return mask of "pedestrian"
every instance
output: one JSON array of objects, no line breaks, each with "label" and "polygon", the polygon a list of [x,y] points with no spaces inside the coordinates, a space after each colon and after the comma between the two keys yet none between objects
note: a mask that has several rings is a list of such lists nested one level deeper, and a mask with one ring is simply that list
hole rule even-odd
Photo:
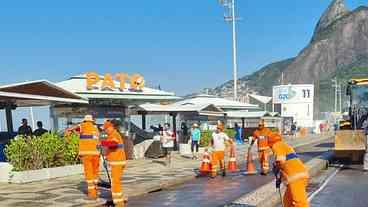
[{"label": "pedestrian", "polygon": [[163,147],[166,159],[167,165],[171,167],[172,152],[174,148],[174,140],[175,138],[173,133],[170,128],[170,124],[168,123],[167,122],[164,126],[164,127],[161,138],[162,147]]},{"label": "pedestrian", "polygon": [[235,128],[234,126],[235,132],[235,139],[237,144],[244,144],[242,137],[242,129],[243,128],[239,127],[238,123],[235,123]]},{"label": "pedestrian", "polygon": [[107,139],[100,142],[103,147],[104,147],[107,160],[110,166],[111,172],[111,192],[114,206],[119,207],[123,207],[127,199],[123,196],[121,183],[121,179],[124,170],[126,166],[126,155],[124,149],[124,140],[119,130],[119,123],[115,120],[109,121],[111,120],[106,120],[103,126],[103,128],[107,135]]},{"label": "pedestrian", "polygon": [[201,132],[199,128],[198,124],[194,123],[192,127],[191,136],[191,150],[193,159],[198,159],[199,144],[200,142],[201,136]]},{"label": "pedestrian", "polygon": [[216,129],[213,133],[212,135],[212,139],[210,143],[210,145],[212,153],[212,160],[211,165],[212,163],[211,178],[212,178],[216,177],[218,164],[220,165],[220,168],[222,172],[222,176],[226,176],[225,165],[224,159],[225,155],[225,151],[226,145],[233,144],[232,140],[228,137],[228,135],[224,133],[224,129],[225,129],[224,125],[222,122],[218,122]]},{"label": "pedestrian", "polygon": [[276,186],[279,190],[282,182],[286,185],[286,190],[283,197],[283,205],[286,207],[308,207],[309,205],[306,189],[308,182],[309,176],[307,168],[299,158],[294,149],[282,140],[281,136],[277,134],[273,134],[268,137],[268,142],[269,146],[272,150],[275,158],[273,171],[276,177]]},{"label": "pedestrian", "polygon": [[189,135],[188,131],[188,127],[186,123],[187,122],[182,122],[181,124],[182,138],[181,142],[187,144],[188,142],[188,135]]},{"label": "pedestrian", "polygon": [[79,128],[80,133],[79,146],[79,155],[83,163],[85,179],[87,184],[88,192],[88,197],[92,199],[97,199],[97,186],[99,178],[99,174],[100,156],[99,152],[97,149],[97,145],[99,142],[99,132],[92,115],[86,115],[84,118],[82,123],[75,128]]},{"label": "pedestrian", "polygon": [[293,137],[296,137],[297,123],[295,122],[293,122],[291,126],[291,133]]},{"label": "pedestrian", "polygon": [[32,129],[28,124],[28,123],[27,119],[23,118],[22,120],[22,124],[21,125],[18,129],[18,135],[27,136],[32,136]]},{"label": "pedestrian", "polygon": [[47,130],[43,128],[43,123],[41,121],[37,121],[37,127],[38,127],[33,133],[33,135],[37,136],[41,136],[46,133],[48,133],[48,132]]},{"label": "pedestrian", "polygon": [[268,154],[269,149],[268,142],[268,137],[273,133],[270,129],[265,127],[265,124],[263,119],[261,119],[258,125],[258,129],[255,130],[253,134],[253,138],[251,143],[251,147],[253,146],[256,141],[257,141],[258,150],[258,154],[261,167],[261,175],[267,175],[269,172],[270,167],[269,166],[269,152]]}]

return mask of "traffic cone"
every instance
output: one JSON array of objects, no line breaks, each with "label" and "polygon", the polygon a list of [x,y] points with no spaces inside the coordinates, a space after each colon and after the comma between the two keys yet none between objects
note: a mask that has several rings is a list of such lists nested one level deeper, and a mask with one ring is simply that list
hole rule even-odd
[{"label": "traffic cone", "polygon": [[210,160],[210,156],[208,152],[206,150],[203,155],[202,162],[201,160],[200,173],[201,175],[205,175],[211,172]]},{"label": "traffic cone", "polygon": [[257,172],[255,165],[253,161],[251,150],[251,148],[249,148],[248,151],[246,165],[245,173],[243,174],[248,175],[256,174]]},{"label": "traffic cone", "polygon": [[230,155],[228,165],[228,171],[234,173],[232,172],[237,172],[238,170],[236,161],[235,150],[235,146],[231,146],[230,153]]}]

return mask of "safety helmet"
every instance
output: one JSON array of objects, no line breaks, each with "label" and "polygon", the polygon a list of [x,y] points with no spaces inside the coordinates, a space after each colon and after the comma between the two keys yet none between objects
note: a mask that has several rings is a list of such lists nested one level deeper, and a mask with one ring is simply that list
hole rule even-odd
[{"label": "safety helmet", "polygon": [[91,115],[85,115],[85,116],[83,120],[85,122],[94,122],[93,116]]}]

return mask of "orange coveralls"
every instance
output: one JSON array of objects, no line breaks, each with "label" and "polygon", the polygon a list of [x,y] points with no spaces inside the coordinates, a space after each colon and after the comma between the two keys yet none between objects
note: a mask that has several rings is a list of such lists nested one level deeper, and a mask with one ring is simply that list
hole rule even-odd
[{"label": "orange coveralls", "polygon": [[119,207],[123,207],[125,200],[123,196],[121,183],[121,179],[124,169],[126,165],[126,157],[124,149],[124,141],[118,131],[111,126],[105,130],[108,136],[105,142],[112,143],[108,148],[106,152],[106,156],[111,168],[112,185],[111,189],[112,193],[112,198],[115,206]]},{"label": "orange coveralls", "polygon": [[273,133],[270,129],[266,128],[262,128],[264,129],[258,129],[254,131],[253,136],[257,142],[258,148],[258,153],[259,159],[261,166],[261,172],[264,173],[268,173],[270,169],[269,162],[269,152],[268,152],[270,148],[268,144],[268,139]]},{"label": "orange coveralls", "polygon": [[272,150],[275,156],[275,160],[278,164],[280,168],[282,181],[286,184],[287,188],[283,198],[284,206],[287,207],[309,207],[309,204],[307,198],[306,188],[308,184],[309,175],[306,167],[298,157],[293,148],[284,142],[283,141],[279,141],[272,146]]},{"label": "orange coveralls", "polygon": [[84,168],[84,173],[88,188],[88,197],[95,199],[97,198],[97,186],[99,174],[99,163],[100,165],[99,153],[97,149],[98,139],[99,133],[97,128],[93,122],[87,122],[80,123],[79,129],[80,128],[79,151],[79,155],[82,160]]}]

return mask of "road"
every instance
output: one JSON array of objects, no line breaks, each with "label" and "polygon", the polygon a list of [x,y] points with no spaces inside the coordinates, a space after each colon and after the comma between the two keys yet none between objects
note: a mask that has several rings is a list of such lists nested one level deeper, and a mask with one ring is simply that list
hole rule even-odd
[{"label": "road", "polygon": [[356,207],[364,207],[368,206],[368,172],[362,172],[362,166],[358,166],[349,166],[340,170],[336,175],[332,174],[329,181],[325,181],[326,185],[322,188],[320,188],[321,191],[312,199],[311,204],[312,207],[328,206],[339,207],[345,207],[349,206]]},{"label": "road", "polygon": [[[128,203],[128,207],[161,207],[168,206],[173,207],[196,206],[206,207],[223,206],[245,194],[250,192],[263,185],[269,182],[273,179],[273,175],[265,176],[256,175],[250,176],[245,176],[239,174],[231,176],[228,176],[224,178],[218,176],[216,179],[202,178],[198,178],[187,183],[174,188],[152,193],[147,195],[131,198]],[[321,154],[330,148],[332,145],[329,141],[325,141],[312,145],[304,146],[296,149],[303,161],[307,161]],[[255,163],[258,164],[257,160]]]}]

